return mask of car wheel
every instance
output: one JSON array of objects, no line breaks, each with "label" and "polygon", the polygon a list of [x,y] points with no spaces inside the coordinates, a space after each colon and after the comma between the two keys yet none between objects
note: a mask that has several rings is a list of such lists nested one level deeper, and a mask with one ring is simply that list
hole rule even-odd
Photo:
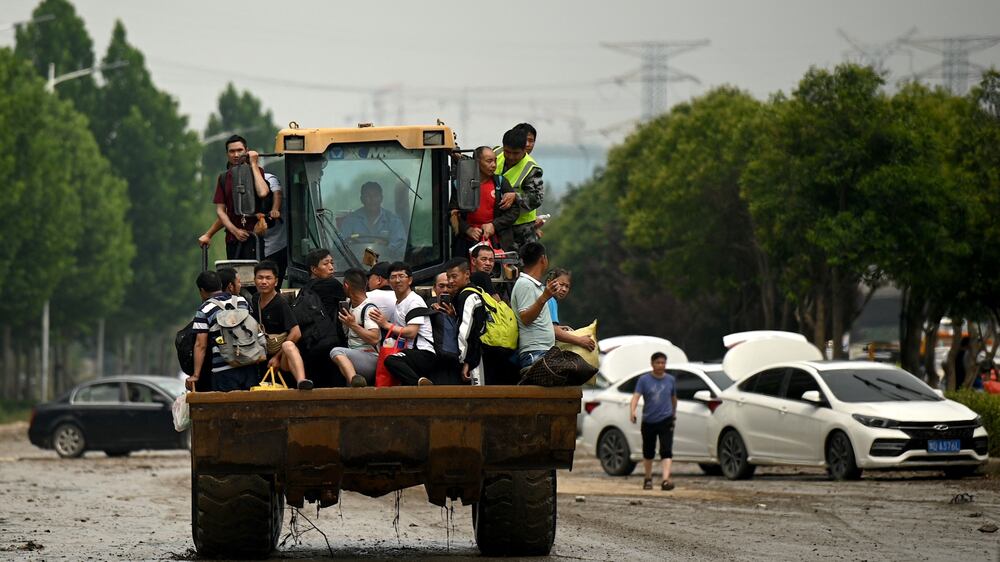
[{"label": "car wheel", "polygon": [[978,475],[980,467],[977,464],[972,466],[952,466],[943,468],[943,471],[946,478],[953,479],[959,479]]},{"label": "car wheel", "polygon": [[82,430],[76,425],[71,423],[65,423],[58,426],[54,432],[52,439],[53,447],[59,456],[66,458],[73,458],[80,457],[83,453],[85,449],[86,443]]},{"label": "car wheel", "polygon": [[860,479],[862,471],[857,466],[852,445],[847,435],[840,431],[836,431],[828,438],[826,448],[826,456],[827,470],[831,479],[839,481]]},{"label": "car wheel", "polygon": [[105,453],[108,457],[126,457],[130,455],[130,451],[126,450],[106,450]]},{"label": "car wheel", "polygon": [[714,476],[718,476],[723,474],[721,466],[716,464],[700,463],[698,465],[699,467],[705,475]]},{"label": "car wheel", "polygon": [[608,474],[614,476],[627,476],[634,471],[636,464],[630,460],[630,449],[625,436],[621,431],[615,428],[611,428],[604,432],[598,440],[597,449],[597,455],[604,471]]},{"label": "car wheel", "polygon": [[720,468],[723,475],[731,480],[751,479],[756,467],[748,462],[748,453],[743,440],[736,430],[729,430],[722,435],[719,445],[719,452]]}]

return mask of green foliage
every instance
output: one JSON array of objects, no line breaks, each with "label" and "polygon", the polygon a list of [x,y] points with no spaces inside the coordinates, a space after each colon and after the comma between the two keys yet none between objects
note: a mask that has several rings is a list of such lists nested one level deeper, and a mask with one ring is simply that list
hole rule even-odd
[{"label": "green foliage", "polygon": [[5,424],[29,420],[34,401],[22,400],[16,400],[0,399],[0,424]]},{"label": "green foliage", "polygon": [[248,91],[238,92],[233,84],[229,83],[220,96],[218,102],[218,112],[210,115],[204,134],[205,139],[224,137],[204,143],[202,155],[202,163],[206,178],[214,182],[218,171],[224,170],[227,162],[226,157],[225,140],[232,134],[238,134],[247,139],[250,148],[262,152],[272,152],[278,127],[274,122],[272,111],[263,111],[261,101]]},{"label": "green foliage", "polygon": [[1000,456],[1000,395],[970,390],[946,391],[946,398],[960,403],[968,407],[981,417],[983,425],[990,436],[990,457]]},{"label": "green foliage", "polygon": [[[94,66],[93,43],[85,28],[84,23],[68,0],[43,0],[32,13],[33,18],[50,15],[55,17],[51,20],[26,25],[17,29],[15,55],[30,61],[40,76],[47,77],[50,63],[54,63],[55,76]],[[57,85],[56,90],[63,99],[71,100],[79,111],[89,115],[95,106],[97,98],[97,86],[93,76],[83,76]]]},{"label": "green foliage", "polygon": [[124,311],[144,311],[141,315],[128,314],[128,318],[139,324],[133,327],[142,330],[162,328],[189,313],[193,279],[199,263],[197,246],[192,242],[200,228],[197,213],[204,201],[198,192],[196,180],[200,148],[196,135],[187,129],[187,119],[179,114],[176,101],[155,88],[140,52],[128,43],[124,27],[118,22],[115,28],[105,58],[106,62],[120,60],[128,61],[128,66],[110,76],[101,92],[101,105],[94,117],[94,127],[103,152],[111,162],[112,170],[127,181],[130,204],[126,216],[132,227],[136,253],[132,262],[133,280],[125,295]]}]

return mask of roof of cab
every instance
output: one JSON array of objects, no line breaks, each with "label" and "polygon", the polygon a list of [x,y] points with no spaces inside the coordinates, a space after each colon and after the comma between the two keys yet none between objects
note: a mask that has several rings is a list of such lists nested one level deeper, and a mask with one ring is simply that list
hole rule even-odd
[{"label": "roof of cab", "polygon": [[[386,127],[362,126],[351,128],[284,128],[277,133],[275,143],[275,153],[322,153],[332,144],[396,141],[406,149],[438,148],[455,149],[454,135],[450,127],[441,125],[428,125],[426,126],[396,126]],[[304,150],[286,150],[283,139],[287,136],[302,136],[305,141]],[[443,132],[443,139],[435,138],[435,142],[440,139],[441,143],[425,142],[425,133]]]}]

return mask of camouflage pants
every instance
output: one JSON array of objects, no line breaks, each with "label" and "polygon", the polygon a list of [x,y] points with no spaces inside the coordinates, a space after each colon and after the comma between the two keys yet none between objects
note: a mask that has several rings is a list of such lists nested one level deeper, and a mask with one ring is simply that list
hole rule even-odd
[{"label": "camouflage pants", "polygon": [[532,242],[538,242],[539,238],[533,222],[513,226],[513,235],[516,250],[525,244]]}]

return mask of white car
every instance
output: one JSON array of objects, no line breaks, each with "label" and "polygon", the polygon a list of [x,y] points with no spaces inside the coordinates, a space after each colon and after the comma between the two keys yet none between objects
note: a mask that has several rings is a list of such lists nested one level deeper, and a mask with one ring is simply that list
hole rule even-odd
[{"label": "white car", "polygon": [[[584,405],[585,412],[580,447],[584,451],[597,456],[604,471],[610,475],[619,476],[631,474],[642,457],[642,441],[639,423],[632,424],[629,418],[630,402],[639,378],[650,370],[649,366],[633,372],[594,397]],[[674,377],[678,399],[673,446],[673,460],[698,462],[703,471],[709,474],[719,474],[719,467],[711,456],[707,442],[707,423],[717,402],[711,399],[734,382],[723,372],[721,364],[692,363],[668,364],[667,372]],[[640,420],[643,402],[640,398],[637,416]],[[697,400],[693,397],[699,393],[706,400]]]},{"label": "white car", "polygon": [[[819,351],[809,343],[776,339],[766,339],[739,344],[724,357],[723,366],[729,376],[739,381],[718,395],[722,401],[709,420],[709,456],[720,465],[724,475],[731,479],[751,478],[757,465],[795,465],[825,467],[832,479],[858,479],[864,469],[940,469],[953,478],[971,474],[988,461],[988,436],[978,416],[969,408],[945,398],[911,374],[893,366],[865,361],[823,361]],[[711,400],[709,393],[701,393],[697,398]]]}]

